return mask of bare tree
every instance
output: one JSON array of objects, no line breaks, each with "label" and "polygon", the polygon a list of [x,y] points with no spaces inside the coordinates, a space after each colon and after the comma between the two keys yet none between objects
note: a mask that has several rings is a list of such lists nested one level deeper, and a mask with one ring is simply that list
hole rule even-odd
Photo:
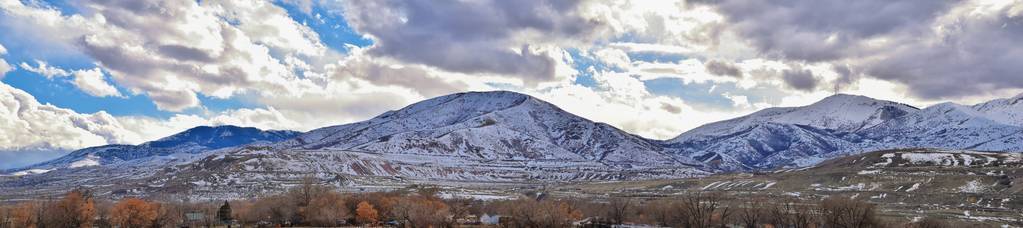
[{"label": "bare tree", "polygon": [[676,202],[676,207],[679,212],[679,225],[686,227],[707,227],[724,226],[726,222],[731,215],[732,211],[724,202],[723,198],[718,194],[709,194],[699,192],[692,193],[682,198]]},{"label": "bare tree", "polygon": [[738,209],[736,214],[737,218],[739,224],[746,228],[756,228],[762,225],[765,221],[765,211],[764,205],[761,201],[757,200],[750,200],[745,203]]},{"label": "bare tree", "polygon": [[659,226],[670,226],[677,221],[677,211],[674,206],[676,204],[673,200],[669,199],[661,199],[659,200],[651,201],[646,204],[644,208],[644,213],[649,216],[649,218]]},{"label": "bare tree", "polygon": [[883,226],[876,215],[875,206],[867,202],[852,200],[845,198],[830,198],[821,202],[819,209],[823,216],[822,218],[823,222],[827,227],[846,228],[862,228],[881,227]]},{"label": "bare tree", "polygon": [[928,217],[916,222],[911,223],[906,226],[908,228],[947,228],[952,227],[951,225],[944,221],[939,220],[934,218]]},{"label": "bare tree", "polygon": [[819,214],[818,210],[814,207],[805,205],[801,205],[791,200],[768,208],[766,222],[775,227],[809,228],[816,226],[815,219],[818,218]]},{"label": "bare tree", "polygon": [[632,203],[633,205],[632,199],[623,197],[615,197],[610,199],[609,207],[607,213],[607,218],[614,224],[623,224],[632,212]]}]

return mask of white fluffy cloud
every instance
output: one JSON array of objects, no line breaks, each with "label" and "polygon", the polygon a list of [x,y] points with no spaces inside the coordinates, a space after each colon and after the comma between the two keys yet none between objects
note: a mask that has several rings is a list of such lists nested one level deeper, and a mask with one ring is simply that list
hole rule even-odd
[{"label": "white fluffy cloud", "polygon": [[615,72],[592,70],[590,72],[596,84],[594,88],[568,83],[535,89],[526,89],[524,92],[552,103],[571,113],[596,121],[610,124],[628,132],[650,138],[659,139],[667,139],[675,137],[682,132],[710,122],[723,120],[741,115],[752,111],[751,107],[728,110],[702,110],[677,97],[663,96],[650,93],[642,81],[642,77],[628,72]]},{"label": "white fluffy cloud", "polygon": [[120,97],[122,96],[116,88],[105,81],[103,73],[99,67],[87,70],[77,70],[72,73],[74,78],[73,82],[78,88],[93,96],[102,97],[110,96],[113,97]]},{"label": "white fluffy cloud", "polygon": [[44,76],[49,79],[53,79],[59,77],[73,77],[72,83],[82,91],[90,95],[98,97],[123,97],[123,95],[112,85],[105,80],[105,75],[100,68],[96,68],[85,70],[75,70],[69,71],[49,65],[46,62],[37,60],[37,66],[32,66],[24,62],[19,65],[27,71],[36,73]]},{"label": "white fluffy cloud", "polygon": [[68,150],[108,144],[135,144],[160,138],[199,125],[229,125],[250,126],[266,129],[291,129],[302,128],[295,122],[286,118],[274,108],[258,109],[240,109],[200,116],[179,114],[167,119],[158,119],[140,116],[126,116],[116,117],[102,111],[94,113],[81,113],[47,104],[41,104],[31,94],[0,82],[0,132],[0,151],[23,150]]},{"label": "white fluffy cloud", "polygon": [[199,106],[198,93],[220,98],[226,98],[245,92],[260,94],[290,94],[316,85],[294,73],[301,70],[285,65],[284,59],[289,58],[300,60],[327,55],[327,50],[319,41],[317,35],[306,27],[290,19],[284,10],[266,1],[226,1],[206,2],[182,1],[115,1],[98,0],[77,3],[82,14],[62,15],[58,10],[41,6],[25,5],[18,1],[6,1],[0,5],[9,24],[19,24],[14,29],[26,34],[60,34],[50,40],[72,47],[94,59],[119,84],[133,92],[148,94],[160,109],[176,111]]},{"label": "white fluffy cloud", "polygon": [[50,79],[57,77],[64,77],[72,75],[68,71],[48,65],[46,62],[37,60],[36,63],[37,65],[34,67],[24,62],[20,64],[21,68],[27,71],[31,72],[36,73]]},{"label": "white fluffy cloud", "polygon": [[137,142],[141,140],[137,135],[131,134],[112,116],[104,112],[100,112],[92,114],[80,114],[68,109],[61,108],[47,104],[41,104],[30,94],[6,84],[0,83],[0,108],[0,128],[5,133],[0,136],[0,150],[35,149],[60,149],[77,148],[114,143],[124,143]]},{"label": "white fluffy cloud", "polygon": [[[0,79],[3,79],[5,74],[10,71],[14,70],[14,67],[7,63],[4,59],[0,58]],[[5,55],[7,52],[6,48],[2,45],[0,45],[0,56]]]}]

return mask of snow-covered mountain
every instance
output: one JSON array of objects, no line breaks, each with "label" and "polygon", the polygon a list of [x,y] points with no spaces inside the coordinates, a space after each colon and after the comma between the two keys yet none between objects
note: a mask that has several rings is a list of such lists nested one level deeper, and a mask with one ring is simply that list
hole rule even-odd
[{"label": "snow-covered mountain", "polygon": [[707,124],[684,133],[677,137],[667,141],[672,142],[688,141],[704,137],[710,137],[718,135],[726,135],[730,133],[746,130],[757,125],[768,123],[801,125],[838,132],[851,132],[877,125],[889,120],[917,111],[917,108],[903,104],[889,101],[879,100],[863,96],[841,94],[837,94],[807,106],[799,107],[781,107],[765,109],[743,117]]},{"label": "snow-covered mountain", "polygon": [[693,129],[663,143],[669,150],[673,150],[682,157],[689,157],[727,170],[746,169],[773,168],[800,158],[824,154],[839,150],[858,146],[841,138],[846,134],[875,126],[917,111],[915,107],[894,102],[879,100],[861,96],[838,94],[826,98],[809,106],[773,108],[765,109],[743,117],[712,123]]},{"label": "snow-covered mountain", "polygon": [[305,133],[266,131],[233,127],[201,127],[156,141],[137,145],[113,145],[83,149],[56,160],[19,170],[24,176],[0,182],[0,189],[14,189],[22,192],[82,185],[109,186],[108,192],[180,192],[207,197],[232,197],[239,193],[255,193],[276,189],[310,175],[345,186],[367,186],[403,183],[528,183],[558,181],[660,179],[699,176],[721,171],[740,171],[812,166],[828,159],[884,149],[925,147],[929,148],[992,151],[1023,151],[1023,130],[1020,107],[1022,96],[969,106],[947,103],[919,109],[903,104],[860,96],[836,95],[807,106],[765,109],[747,116],[705,125],[668,140],[652,140],[633,135],[606,124],[594,122],[564,111],[554,105],[524,94],[499,91],[460,93],[428,99],[365,121],[321,128]]},{"label": "snow-covered mountain", "polygon": [[838,94],[804,107],[778,108],[765,109],[744,117],[708,124],[684,133],[677,137],[661,143],[670,150],[676,150],[678,156],[690,157],[717,167],[728,170],[768,169],[786,166],[808,166],[830,158],[885,149],[914,148],[963,149],[994,151],[1023,151],[1023,95],[1007,99],[999,99],[971,106],[948,103],[944,103],[921,109],[889,101],[876,100],[868,97]]},{"label": "snow-covered mountain", "polygon": [[[859,136],[865,139],[862,143],[868,148],[933,148],[999,151],[1022,151],[1023,147],[1020,143],[1023,136],[1023,127],[1009,124],[1020,119],[1011,117],[1012,113],[1003,111],[1010,106],[997,105],[1003,100],[995,101],[973,106],[967,106],[950,103],[944,103],[932,106],[909,115],[890,121],[878,126],[858,132]],[[1002,111],[985,112],[999,109]]]},{"label": "snow-covered mountain", "polygon": [[664,153],[658,145],[640,137],[625,132],[604,123],[597,123],[564,111],[551,104],[527,95],[504,91],[459,93],[435,98],[416,103],[396,111],[391,111],[366,121],[317,129],[287,141],[274,145],[277,149],[340,150],[396,154],[438,155],[477,159],[586,160],[614,166],[644,166],[675,165],[681,163],[694,163],[688,160],[679,161]]},{"label": "snow-covered mountain", "polygon": [[242,127],[227,125],[221,126],[199,126],[167,137],[137,145],[109,145],[93,147],[77,150],[59,158],[49,161],[29,166],[18,170],[49,170],[65,168],[75,168],[105,165],[156,157],[183,157],[206,151],[248,144],[259,143],[265,144],[279,142],[294,137],[301,132],[276,130],[262,130],[250,127]]},{"label": "snow-covered mountain", "polygon": [[987,118],[1000,123],[1008,125],[1023,126],[1023,93],[1012,98],[998,99],[983,103],[971,106],[972,109],[982,114]]},{"label": "snow-covered mountain", "polygon": [[229,180],[255,187],[262,180],[313,174],[326,177],[354,176],[396,177],[423,180],[500,181],[613,180],[682,177],[708,174],[694,160],[676,158],[651,141],[625,132],[606,124],[594,122],[564,111],[554,105],[524,94],[500,91],[459,93],[425,100],[395,111],[390,111],[366,121],[317,129],[283,142],[263,147],[248,146],[216,156],[211,156],[182,169],[166,173],[168,184],[223,183]]}]

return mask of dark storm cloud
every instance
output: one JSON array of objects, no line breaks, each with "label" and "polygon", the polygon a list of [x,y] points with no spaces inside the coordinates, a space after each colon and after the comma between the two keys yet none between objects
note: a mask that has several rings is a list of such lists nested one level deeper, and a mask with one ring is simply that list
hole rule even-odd
[{"label": "dark storm cloud", "polygon": [[432,76],[430,72],[418,66],[407,66],[398,68],[378,63],[368,59],[362,58],[349,60],[333,77],[340,78],[352,76],[362,78],[379,85],[395,85],[414,89],[427,97],[434,97],[466,90],[469,87],[465,83],[456,81],[445,81],[437,76]]},{"label": "dark storm cloud", "polygon": [[789,70],[782,71],[782,77],[786,85],[794,89],[806,91],[811,91],[817,88],[819,79],[814,75],[812,71],[796,67]]},{"label": "dark storm cloud", "polygon": [[743,78],[743,73],[738,67],[731,63],[719,60],[709,60],[705,65],[706,70],[710,73],[715,75],[724,76],[729,76],[739,78]]},{"label": "dark storm cloud", "polygon": [[862,51],[859,43],[866,39],[900,33],[921,33],[935,17],[947,11],[957,0],[910,0],[900,1],[878,0],[849,1],[843,0],[727,0],[718,4],[718,9],[734,24],[736,31],[750,40],[760,51],[785,58],[812,61],[821,61],[837,59]]},{"label": "dark storm cloud", "polygon": [[854,82],[856,78],[856,76],[848,66],[844,65],[836,64],[833,68],[834,72],[838,74],[838,77],[834,83],[834,87],[833,92],[837,93],[841,91],[844,87]]},{"label": "dark storm cloud", "polygon": [[1007,9],[994,16],[970,20],[960,20],[948,28],[949,32],[938,41],[909,45],[894,51],[884,58],[863,64],[867,74],[878,78],[897,81],[910,86],[910,91],[918,96],[929,99],[938,99],[989,94],[1001,89],[1016,89],[1023,88],[1023,36],[1023,15],[1017,14],[1011,17]]},{"label": "dark storm cloud", "polygon": [[[411,0],[407,1],[350,1],[346,8],[346,18],[355,29],[374,38],[375,46],[370,49],[371,54],[396,58],[408,62],[425,64],[456,72],[471,73],[492,73],[517,75],[528,81],[544,81],[553,79],[556,61],[544,51],[535,50],[530,44],[549,42],[558,39],[588,37],[600,25],[577,15],[576,10],[578,1],[539,0],[521,1],[500,1]],[[520,40],[527,36],[542,36],[551,40]]]},{"label": "dark storm cloud", "polygon": [[[906,85],[910,93],[919,98],[935,100],[992,94],[1005,89],[1023,89],[1023,40],[1023,16],[1016,1],[1000,6],[978,6],[976,2],[944,0],[913,0],[899,1],[877,0],[854,1],[836,0],[726,0],[722,2],[711,2],[729,21],[730,30],[748,40],[765,57],[808,62],[832,62],[839,77],[834,83],[834,89],[839,90],[861,77],[872,77]],[[805,82],[803,87],[814,84],[807,80],[788,80],[808,78],[790,74],[784,80],[790,85],[797,85],[791,82]]]}]

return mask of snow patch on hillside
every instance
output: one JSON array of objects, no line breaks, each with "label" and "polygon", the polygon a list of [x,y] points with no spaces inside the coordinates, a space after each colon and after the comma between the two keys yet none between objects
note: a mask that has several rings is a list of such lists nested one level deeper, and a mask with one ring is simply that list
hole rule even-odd
[{"label": "snow patch on hillside", "polygon": [[73,162],[68,165],[68,168],[76,168],[92,166],[98,166],[101,164],[98,160],[99,158],[93,155],[90,155],[85,158],[84,159]]}]

